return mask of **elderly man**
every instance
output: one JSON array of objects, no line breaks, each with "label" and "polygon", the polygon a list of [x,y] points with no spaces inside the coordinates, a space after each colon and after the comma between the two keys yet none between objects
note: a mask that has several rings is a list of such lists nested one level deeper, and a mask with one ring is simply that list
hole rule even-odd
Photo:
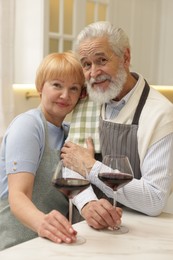
[{"label": "elderly man", "polygon": [[[66,165],[73,164],[73,158],[74,156],[85,163],[90,174],[90,178],[91,182],[100,188],[108,197],[112,197],[112,193],[109,189],[105,189],[97,177],[101,164],[97,159],[100,152],[102,157],[108,154],[114,155],[119,154],[124,154],[128,156],[134,173],[134,179],[128,184],[116,192],[118,202],[126,206],[143,213],[152,216],[158,216],[170,202],[169,199],[173,178],[173,104],[157,91],[150,87],[142,75],[130,71],[130,65],[131,57],[129,41],[127,36],[123,30],[115,27],[108,22],[96,22],[83,29],[78,36],[76,46],[76,50],[82,65],[86,81],[89,98],[87,97],[80,101],[72,116],[71,133],[69,137],[70,141],[66,143],[62,150],[62,157]],[[97,221],[97,212],[94,208],[95,194],[91,196],[92,192],[87,190],[74,198],[74,203],[88,222]],[[79,136],[79,145],[89,136],[92,136],[97,157],[92,157],[92,145],[91,140],[87,140],[87,148],[74,144]],[[77,128],[74,130],[76,123],[80,131],[77,133]],[[77,164],[75,169],[80,171]]]}]

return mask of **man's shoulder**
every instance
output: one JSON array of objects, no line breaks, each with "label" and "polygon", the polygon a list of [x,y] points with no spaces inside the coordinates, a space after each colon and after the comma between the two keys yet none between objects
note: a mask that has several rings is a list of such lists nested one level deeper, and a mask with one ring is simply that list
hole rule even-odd
[{"label": "man's shoulder", "polygon": [[148,105],[152,107],[152,110],[157,110],[158,112],[163,109],[165,110],[163,111],[170,111],[170,113],[173,113],[173,103],[166,97],[161,93],[153,88],[151,86],[147,102]]}]

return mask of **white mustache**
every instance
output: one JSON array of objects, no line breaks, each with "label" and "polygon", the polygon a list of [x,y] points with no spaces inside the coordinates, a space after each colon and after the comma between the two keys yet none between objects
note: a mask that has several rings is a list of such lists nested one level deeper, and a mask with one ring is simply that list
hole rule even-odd
[{"label": "white mustache", "polygon": [[[85,83],[89,83],[87,85],[87,90],[89,94],[89,97],[91,100],[100,104],[102,104],[106,103],[115,98],[119,95],[122,90],[125,83],[126,82],[127,74],[123,66],[119,66],[119,68],[114,78],[109,75],[101,75],[95,78],[91,78],[91,79]],[[108,87],[106,91],[102,92],[99,87],[99,81],[100,83],[102,79],[102,81],[107,80],[111,81],[110,82]],[[96,89],[92,87],[93,82],[94,83],[98,83],[98,87]]]},{"label": "white mustache", "polygon": [[111,81],[111,77],[107,75],[100,75],[102,76],[98,76],[97,78],[91,78],[89,81],[90,84],[98,83],[104,81],[104,80],[108,80]]}]

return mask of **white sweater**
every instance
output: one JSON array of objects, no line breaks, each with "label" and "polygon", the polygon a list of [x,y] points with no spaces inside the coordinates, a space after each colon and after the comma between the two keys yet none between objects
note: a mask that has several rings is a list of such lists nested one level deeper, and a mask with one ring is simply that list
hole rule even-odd
[{"label": "white sweater", "polygon": [[[173,104],[166,99],[165,97],[155,90],[151,88],[145,105],[140,115],[139,124],[137,135],[138,139],[138,147],[141,171],[142,176],[140,180],[134,179],[127,185],[120,189],[116,192],[118,201],[126,206],[149,215],[154,216],[158,215],[165,209],[165,211],[173,213],[173,196],[170,192],[173,185]],[[137,105],[139,101],[145,82],[142,76],[139,74],[139,79],[133,92],[128,101],[113,121],[113,122],[120,123],[131,124],[135,111]],[[99,171],[99,168],[101,163],[97,161],[93,167],[90,174],[91,182],[100,188],[106,193],[108,197],[112,197],[112,193],[111,189],[107,187],[96,177]],[[80,210],[86,202],[96,198],[91,190],[86,190],[74,198],[74,203],[78,208]],[[105,111],[103,106],[102,111],[102,118],[105,119]],[[170,194],[169,200],[167,199]]]}]

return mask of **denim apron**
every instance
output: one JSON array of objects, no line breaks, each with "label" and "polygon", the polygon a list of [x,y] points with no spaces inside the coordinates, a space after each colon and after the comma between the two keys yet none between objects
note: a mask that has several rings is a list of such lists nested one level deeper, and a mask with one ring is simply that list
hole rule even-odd
[{"label": "denim apron", "polygon": [[[100,140],[101,154],[97,154],[96,157],[100,162],[105,155],[113,155],[111,156],[120,155],[124,155],[128,156],[130,162],[134,173],[134,178],[141,179],[140,162],[138,151],[138,143],[137,138],[138,124],[141,112],[144,106],[150,89],[149,85],[145,81],[145,85],[142,93],[137,107],[131,124],[120,124],[112,122],[105,121],[100,116],[99,132],[100,136]],[[112,203],[112,200],[106,197],[106,195],[101,192],[94,184],[93,187],[99,199],[103,197],[109,199]]]},{"label": "denim apron", "polygon": [[[51,150],[48,143],[47,122],[42,114],[42,119],[44,124],[45,132],[45,146],[41,161],[35,177],[34,183],[32,200],[36,207],[40,210],[46,214],[55,209],[61,212],[64,216],[68,217],[68,199],[51,184],[51,180],[56,166],[60,158],[60,151],[52,149]],[[23,242],[34,238],[38,236],[38,234],[34,232],[20,223],[14,216],[10,211],[10,207],[8,202],[8,198],[0,201],[0,250],[10,247]]]}]

